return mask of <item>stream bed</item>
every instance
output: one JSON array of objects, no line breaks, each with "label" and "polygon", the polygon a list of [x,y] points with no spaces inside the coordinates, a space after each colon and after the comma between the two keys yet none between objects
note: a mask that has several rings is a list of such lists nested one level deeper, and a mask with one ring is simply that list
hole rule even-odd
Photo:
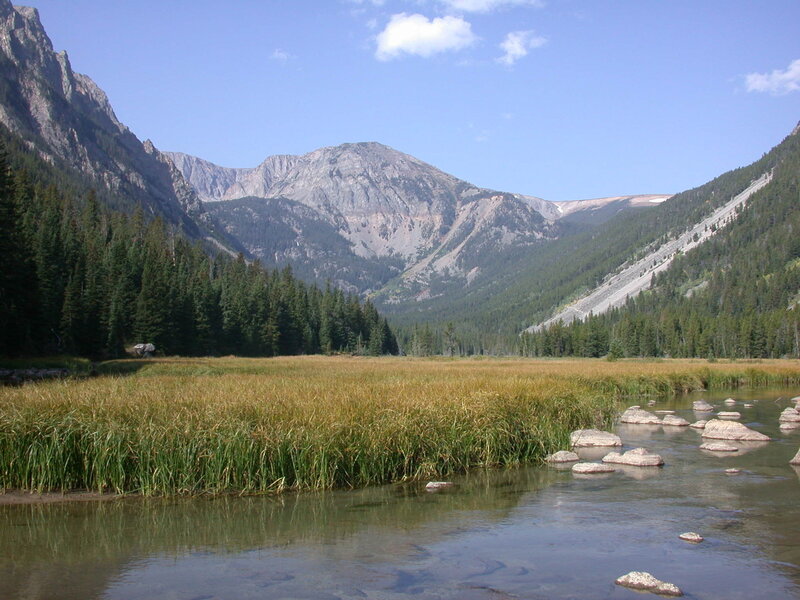
[{"label": "stream bed", "polygon": [[[145,499],[0,506],[0,598],[7,600],[177,599],[436,599],[643,599],[642,594],[613,584],[616,578],[632,570],[646,571],[681,588],[688,599],[800,598],[800,469],[787,464],[800,447],[800,429],[780,431],[777,418],[797,390],[756,391],[696,394],[658,402],[647,410],[670,409],[691,422],[709,416],[692,413],[692,401],[703,397],[721,410],[738,410],[745,424],[772,437],[772,441],[745,451],[719,456],[700,451],[701,431],[684,427],[616,426],[627,450],[641,445],[663,457],[666,463],[662,468],[625,467],[610,475],[576,477],[567,469],[544,467],[475,472],[453,479],[454,487],[429,494],[421,481],[361,490],[260,497]],[[706,540],[694,545],[677,538],[686,530],[700,533]],[[721,404],[730,395],[738,401],[734,408]],[[729,466],[742,470],[736,475],[724,473]]]}]

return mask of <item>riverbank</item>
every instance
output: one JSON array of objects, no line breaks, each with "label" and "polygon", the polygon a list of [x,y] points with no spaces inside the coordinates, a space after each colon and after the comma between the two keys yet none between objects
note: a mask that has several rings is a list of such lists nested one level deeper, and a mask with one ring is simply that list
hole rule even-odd
[{"label": "riverbank", "polygon": [[265,359],[216,358],[111,361],[97,366],[98,378],[44,382],[0,389],[0,488],[44,492],[87,490],[99,493],[155,495],[218,493],[269,493],[292,489],[318,489],[358,487],[419,478],[439,478],[478,467],[500,467],[539,462],[548,453],[566,447],[570,430],[611,425],[621,399],[634,395],[661,395],[701,389],[800,384],[800,365],[795,361],[720,362],[694,361],[650,361],[366,358],[356,357],[300,357]]}]

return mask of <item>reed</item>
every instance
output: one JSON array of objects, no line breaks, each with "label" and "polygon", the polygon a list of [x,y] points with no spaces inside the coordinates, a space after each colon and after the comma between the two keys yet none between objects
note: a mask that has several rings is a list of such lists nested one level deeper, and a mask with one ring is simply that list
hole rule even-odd
[{"label": "reed", "polygon": [[609,425],[623,396],[678,392],[703,387],[800,383],[800,365],[785,360],[753,364],[697,362],[473,360],[434,360],[319,357],[230,359],[170,359],[143,361],[117,361],[100,366],[104,377],[47,382],[0,389],[0,487],[41,491],[82,489],[151,495],[238,492],[248,493],[361,486],[425,477],[442,477],[476,467],[510,466],[540,461],[548,452],[565,447],[571,429]]}]

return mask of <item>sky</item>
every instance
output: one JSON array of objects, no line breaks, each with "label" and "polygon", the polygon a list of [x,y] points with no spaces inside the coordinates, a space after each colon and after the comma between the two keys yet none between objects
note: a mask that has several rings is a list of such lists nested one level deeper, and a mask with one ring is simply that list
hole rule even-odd
[{"label": "sky", "polygon": [[141,139],[151,139],[161,150],[182,151],[228,167],[254,167],[270,154],[300,154],[346,142],[377,141],[414,156],[475,185],[558,201],[619,195],[673,193],[699,185],[730,169],[749,164],[782,140],[800,122],[800,3],[796,0],[615,0],[168,0],[27,0],[26,5],[35,6],[57,52],[66,49],[74,70],[88,75],[106,91],[119,119]]}]

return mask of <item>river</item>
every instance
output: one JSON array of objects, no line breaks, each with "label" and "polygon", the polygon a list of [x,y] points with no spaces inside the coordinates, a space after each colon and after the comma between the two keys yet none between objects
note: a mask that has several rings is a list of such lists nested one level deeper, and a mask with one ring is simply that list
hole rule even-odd
[{"label": "river", "polygon": [[[637,569],[679,586],[690,599],[800,598],[800,471],[787,464],[800,447],[800,430],[780,432],[777,417],[793,393],[792,389],[688,396],[659,402],[648,410],[672,409],[689,421],[707,417],[693,414],[690,402],[702,396],[723,410],[739,410],[745,423],[775,439],[745,453],[715,456],[699,450],[700,432],[694,429],[635,426],[616,427],[627,449],[641,445],[663,456],[663,468],[626,468],[610,475],[578,478],[569,471],[546,467],[474,472],[454,479],[454,487],[435,493],[425,492],[424,481],[351,491],[293,494],[276,497],[226,497],[183,499],[126,499],[114,501],[0,506],[0,598],[5,600],[182,599],[416,599],[642,599],[642,594],[614,585],[615,578]],[[696,545],[677,539],[685,531],[699,532],[706,540]],[[735,407],[724,407],[720,401],[731,394],[739,401]],[[739,475],[725,474],[727,467],[741,468]]]}]

